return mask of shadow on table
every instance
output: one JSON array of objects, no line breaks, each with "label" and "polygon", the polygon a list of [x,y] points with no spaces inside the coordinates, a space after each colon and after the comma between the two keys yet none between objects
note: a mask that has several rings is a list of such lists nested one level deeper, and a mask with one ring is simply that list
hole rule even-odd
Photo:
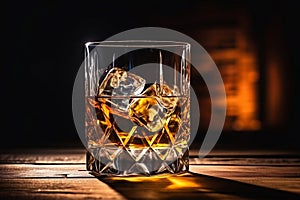
[{"label": "shadow on table", "polygon": [[128,199],[181,199],[185,198],[192,199],[222,199],[226,198],[233,199],[281,199],[300,199],[300,195],[294,193],[258,186],[231,180],[193,173],[192,172],[179,175],[160,175],[149,177],[98,177],[99,180],[107,184]]}]

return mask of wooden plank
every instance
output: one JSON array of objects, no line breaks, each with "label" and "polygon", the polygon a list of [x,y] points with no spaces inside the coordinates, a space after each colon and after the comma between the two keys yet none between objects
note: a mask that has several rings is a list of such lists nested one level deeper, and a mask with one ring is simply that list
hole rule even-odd
[{"label": "wooden plank", "polygon": [[[0,157],[0,164],[19,163],[51,164],[64,164],[85,163],[85,154],[86,150],[83,148],[78,148],[76,149],[17,149],[6,152],[1,152]],[[191,160],[190,158],[191,163],[196,164],[208,164],[215,159],[220,159],[216,162],[222,162],[226,161],[226,158],[231,159],[240,159],[238,162],[246,160],[244,158],[274,158],[293,158],[300,160],[300,152],[291,151],[267,150],[248,150],[244,151],[230,150],[214,150],[208,154],[205,158],[198,159],[198,155],[199,151],[196,149],[191,149],[190,152]],[[251,164],[252,162],[245,161]]]},{"label": "wooden plank", "polygon": [[299,199],[300,195],[285,191],[254,185],[233,180],[193,173],[188,173],[176,176],[172,175],[165,175],[153,177],[140,177],[118,178],[115,177],[111,178],[103,178],[99,180],[104,182],[127,198],[130,199],[204,199],[279,199],[277,198],[286,199]]},{"label": "wooden plank", "polygon": [[68,164],[61,165],[43,164],[42,165],[38,164],[1,164],[0,167],[0,177],[3,178],[92,178],[93,176],[88,173],[85,168],[85,164],[68,165]]},{"label": "wooden plank", "polygon": [[221,165],[215,166],[217,165],[191,165],[190,168],[191,171],[199,174],[231,180],[238,181],[238,182],[251,184],[256,186],[260,186],[268,188],[296,193],[300,195],[300,166],[296,167],[282,166],[225,166]]},{"label": "wooden plank", "polygon": [[24,149],[18,149],[11,151],[0,154],[0,163],[8,164],[11,163],[20,163],[25,164],[23,163],[50,164],[72,164],[81,163],[81,164],[85,163],[85,154],[86,150],[84,149]]},{"label": "wooden plank", "polygon": [[124,199],[124,197],[106,184],[98,180],[87,171],[85,169],[85,164],[72,164],[74,165],[66,164],[0,164],[0,199]]},{"label": "wooden plank", "polygon": [[25,179],[27,178],[19,179],[21,178],[13,179],[12,178],[6,179],[1,178],[0,183],[0,199],[40,199],[50,200],[55,199],[69,199],[73,200],[78,199],[78,200],[85,199],[124,199],[124,197],[111,188],[106,184],[93,178],[31,178]]}]

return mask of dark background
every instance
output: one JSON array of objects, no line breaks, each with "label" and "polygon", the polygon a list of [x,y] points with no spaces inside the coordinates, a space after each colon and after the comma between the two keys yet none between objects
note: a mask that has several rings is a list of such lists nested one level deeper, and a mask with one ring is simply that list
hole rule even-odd
[{"label": "dark background", "polygon": [[[298,129],[299,119],[299,101],[297,84],[299,80],[297,71],[299,67],[299,34],[298,7],[296,1],[273,2],[269,1],[178,1],[140,1],[136,3],[130,3],[126,1],[102,1],[79,3],[72,1],[68,2],[36,1],[8,1],[1,3],[1,80],[1,131],[0,148],[6,148],[62,146],[70,147],[75,146],[81,146],[80,140],[76,133],[72,115],[72,89],[76,74],[83,60],[83,44],[88,41],[100,41],[120,32],[133,28],[149,26],[156,26],[174,29],[188,35],[188,32],[179,25],[169,25],[167,19],[171,17],[188,19],[190,13],[197,13],[201,19],[202,15],[197,9],[207,6],[213,7],[217,6],[221,9],[243,6],[250,13],[254,23],[252,31],[257,46],[262,48],[266,27],[274,23],[280,25],[275,27],[274,33],[281,32],[279,42],[284,45],[277,45],[278,40],[273,40],[275,49],[279,48],[288,63],[283,70],[287,83],[283,88],[287,91],[286,102],[286,112],[277,114],[282,115],[285,120],[284,124],[277,130],[263,128],[260,132],[251,134],[252,140],[260,140],[258,135],[262,133],[266,135],[265,139],[270,146],[280,147],[283,141],[286,147],[296,148],[300,138]],[[230,137],[223,134],[219,143],[230,143]],[[265,51],[260,49],[260,57],[264,57]],[[262,92],[264,87],[264,79],[261,83]],[[271,32],[268,37],[273,37]]]}]

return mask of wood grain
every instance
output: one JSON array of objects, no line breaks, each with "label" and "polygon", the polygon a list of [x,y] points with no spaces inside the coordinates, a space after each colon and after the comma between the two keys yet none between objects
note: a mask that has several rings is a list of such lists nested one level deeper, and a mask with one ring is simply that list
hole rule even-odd
[{"label": "wood grain", "polygon": [[195,157],[191,158],[190,173],[178,175],[163,175],[148,177],[105,177],[97,178],[91,175],[85,168],[85,150],[61,150],[28,151],[5,153],[1,154],[0,159],[0,199],[181,199],[185,198],[192,199],[273,199],[277,198],[288,199],[300,199],[300,159],[296,155],[292,155],[283,154],[275,156],[272,153],[262,157],[256,154],[246,156],[243,154],[226,157],[226,153],[211,155],[207,158],[201,159]]}]

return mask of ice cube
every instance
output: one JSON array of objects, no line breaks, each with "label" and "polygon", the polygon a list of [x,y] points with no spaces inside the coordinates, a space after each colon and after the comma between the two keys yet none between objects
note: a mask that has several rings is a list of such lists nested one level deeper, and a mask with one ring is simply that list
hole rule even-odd
[{"label": "ice cube", "polygon": [[160,85],[156,83],[158,88],[159,94],[157,94],[159,103],[165,108],[168,110],[168,114],[169,114],[174,111],[175,108],[177,104],[178,100],[178,95],[177,88],[173,88],[175,89],[173,90],[166,84]]},{"label": "ice cube", "polygon": [[136,75],[132,73],[126,71],[120,68],[113,68],[108,71],[108,72],[103,80],[99,85],[100,85],[98,91],[98,96],[105,96],[107,95],[112,96],[116,96],[119,98],[112,98],[111,100],[114,106],[121,110],[126,111],[128,108],[130,99],[127,97],[140,94],[142,92],[145,85],[145,80],[139,76]]},{"label": "ice cube", "polygon": [[161,85],[157,83],[155,83],[149,87],[142,93],[142,97],[134,99],[131,103],[128,110],[129,115],[134,122],[141,126],[145,126],[149,131],[154,132],[158,131],[162,129],[168,117],[174,110],[177,104],[178,98],[174,97],[174,92],[165,84]]},{"label": "ice cube", "polygon": [[98,95],[105,95],[120,96],[137,95],[141,93],[145,85],[145,80],[141,77],[129,72],[124,70],[120,68],[113,68],[108,71],[108,72],[103,80],[99,85]]}]

